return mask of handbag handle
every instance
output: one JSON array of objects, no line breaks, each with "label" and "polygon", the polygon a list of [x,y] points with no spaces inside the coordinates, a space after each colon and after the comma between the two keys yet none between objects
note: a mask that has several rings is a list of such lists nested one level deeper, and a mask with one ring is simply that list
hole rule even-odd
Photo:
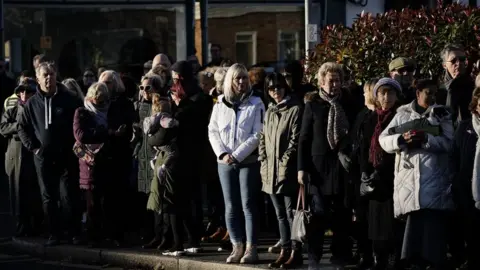
[{"label": "handbag handle", "polygon": [[300,185],[298,197],[297,202],[297,206],[296,210],[299,210],[300,202],[301,200],[302,204],[302,210],[305,210],[305,189],[304,185]]}]

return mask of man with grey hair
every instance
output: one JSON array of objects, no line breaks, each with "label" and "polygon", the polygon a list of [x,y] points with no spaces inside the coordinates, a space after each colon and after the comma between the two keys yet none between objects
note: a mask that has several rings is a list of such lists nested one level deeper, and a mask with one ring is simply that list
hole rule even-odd
[{"label": "man with grey hair", "polygon": [[[63,228],[68,228],[70,239],[74,244],[80,244],[80,213],[78,209],[79,204],[78,159],[73,153],[72,148],[75,141],[73,134],[73,118],[76,109],[82,106],[82,101],[71,93],[61,84],[57,82],[56,77],[57,72],[54,64],[47,62],[39,64],[36,70],[36,77],[39,84],[37,91],[28,101],[24,107],[24,112],[21,116],[18,123],[18,134],[24,146],[34,154],[34,161],[41,193],[45,217],[47,221],[50,237],[46,244],[47,246],[58,245]],[[59,200],[63,214],[63,219],[68,224],[61,224],[62,217],[59,212]]]},{"label": "man with grey hair", "polygon": [[439,92],[439,96],[437,99],[437,103],[450,107],[452,112],[452,117],[455,126],[459,121],[472,118],[468,108],[474,87],[474,82],[466,72],[467,60],[464,49],[461,45],[453,44],[449,44],[441,51],[442,65],[445,70],[445,73],[442,85]]}]

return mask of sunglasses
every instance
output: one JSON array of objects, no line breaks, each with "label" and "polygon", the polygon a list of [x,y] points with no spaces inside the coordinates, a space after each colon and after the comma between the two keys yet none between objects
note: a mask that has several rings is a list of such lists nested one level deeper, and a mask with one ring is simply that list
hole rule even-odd
[{"label": "sunglasses", "polygon": [[145,86],[141,85],[140,87],[139,85],[139,89],[142,91],[147,91],[145,92],[151,91],[152,88],[151,85],[147,85]]},{"label": "sunglasses", "polygon": [[459,56],[461,57],[456,57],[449,61],[446,61],[451,63],[453,64],[460,63],[464,63],[466,60],[466,56]]},{"label": "sunglasses", "polygon": [[268,89],[269,92],[280,92],[283,88],[280,86],[269,86]]},{"label": "sunglasses", "polygon": [[399,69],[397,69],[398,74],[399,73],[406,73],[404,72],[411,73],[412,73],[416,70],[412,67],[403,67]]}]

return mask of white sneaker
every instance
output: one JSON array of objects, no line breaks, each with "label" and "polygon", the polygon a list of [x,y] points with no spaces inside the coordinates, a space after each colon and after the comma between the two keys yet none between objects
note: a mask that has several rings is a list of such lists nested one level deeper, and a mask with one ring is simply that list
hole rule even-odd
[{"label": "white sneaker", "polygon": [[185,249],[184,250],[185,252],[194,254],[199,253],[203,251],[203,248],[199,247],[193,247]]},{"label": "white sneaker", "polygon": [[281,240],[279,240],[275,245],[268,248],[268,252],[271,253],[279,253],[281,250]]},{"label": "white sneaker", "polygon": [[233,250],[229,257],[227,258],[226,263],[239,263],[242,258],[242,257],[244,254],[244,245],[242,244],[233,244],[232,250],[233,248]]},{"label": "white sneaker", "polygon": [[253,264],[257,262],[259,258],[258,257],[257,247],[255,245],[251,245],[247,244],[247,247],[243,257],[241,258],[240,263],[243,264]]},{"label": "white sneaker", "polygon": [[178,257],[182,256],[186,253],[183,251],[165,251],[161,254],[165,256]]}]

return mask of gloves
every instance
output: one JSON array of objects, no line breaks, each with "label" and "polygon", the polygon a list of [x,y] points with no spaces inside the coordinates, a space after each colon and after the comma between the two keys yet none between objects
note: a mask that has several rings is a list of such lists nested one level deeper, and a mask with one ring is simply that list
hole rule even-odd
[{"label": "gloves", "polygon": [[350,170],[351,163],[351,159],[345,154],[341,152],[339,152],[338,155],[338,157],[341,163],[343,168],[344,168],[346,172],[349,172]]}]

